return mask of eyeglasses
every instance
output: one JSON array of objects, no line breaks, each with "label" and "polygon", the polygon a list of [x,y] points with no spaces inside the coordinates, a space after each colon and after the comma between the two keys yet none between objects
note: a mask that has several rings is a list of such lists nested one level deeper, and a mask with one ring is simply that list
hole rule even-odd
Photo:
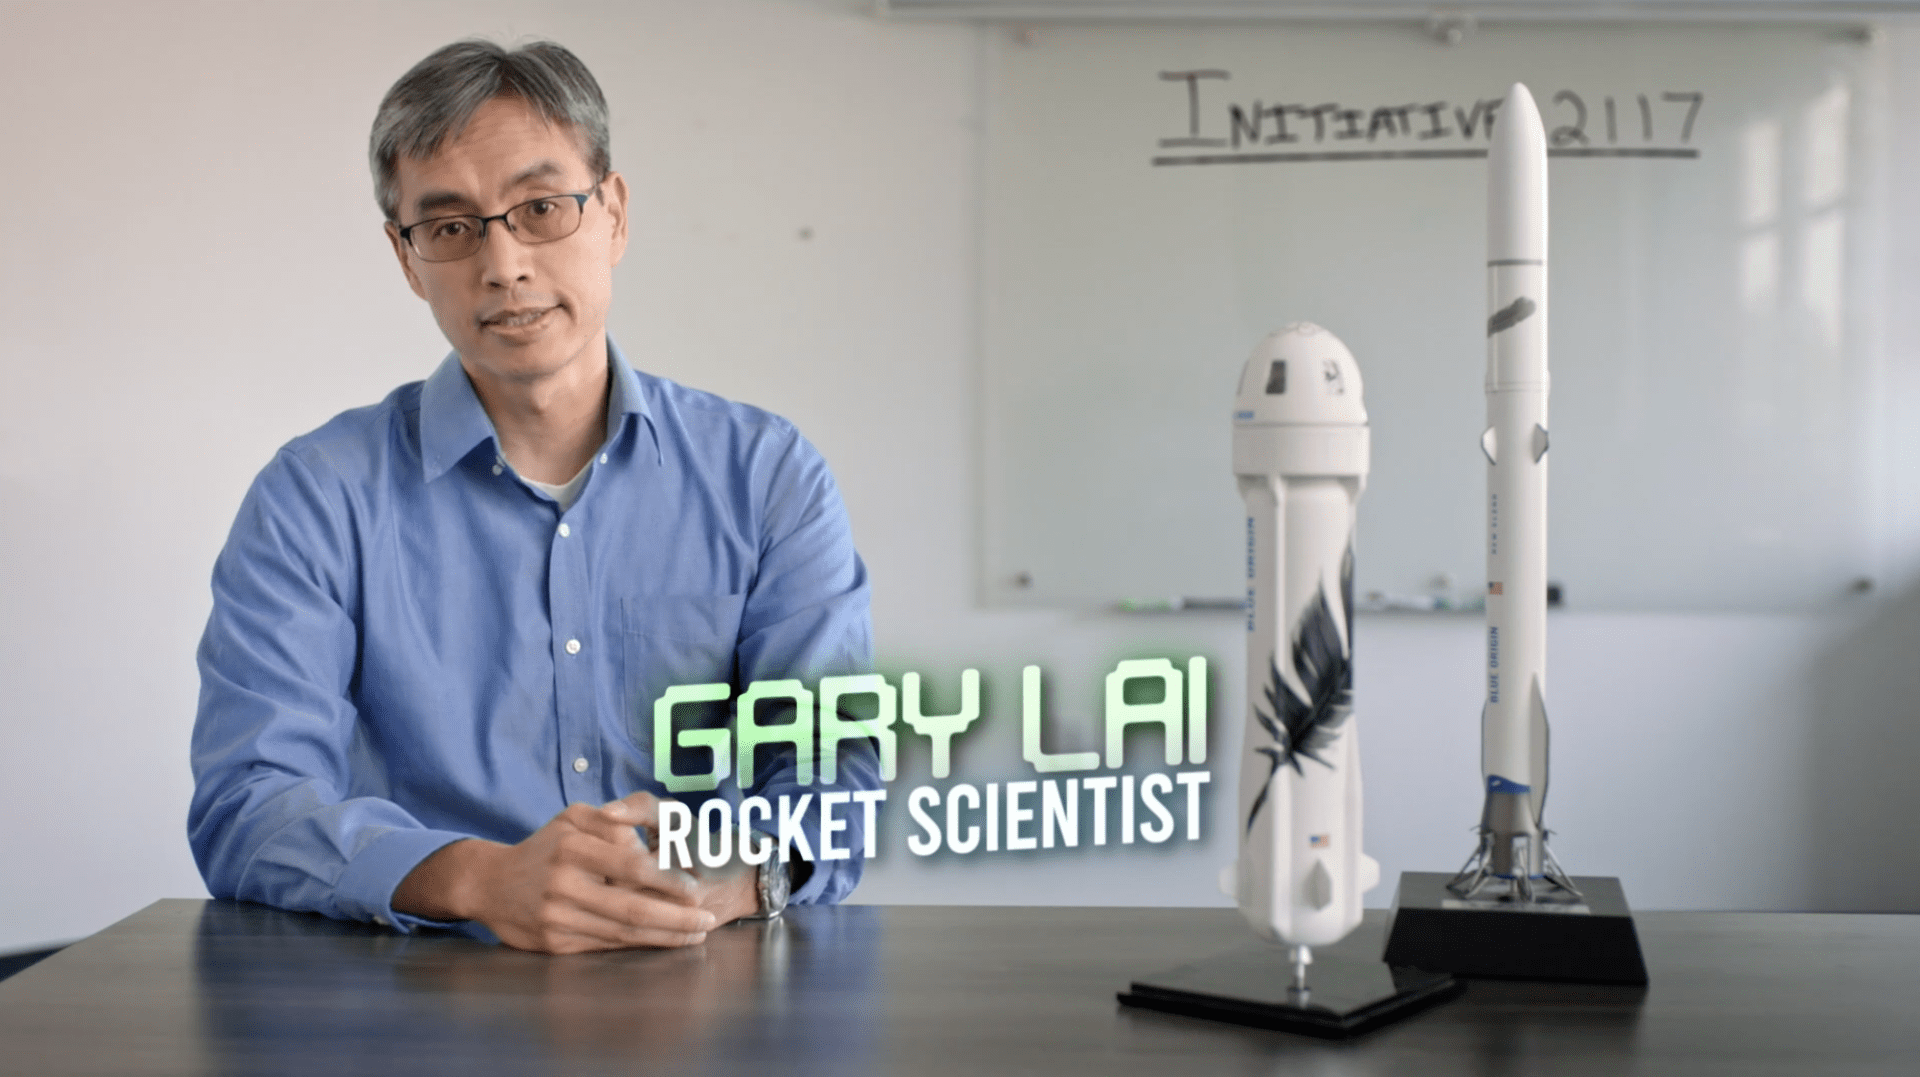
[{"label": "eyeglasses", "polygon": [[398,229],[398,233],[425,262],[446,262],[460,260],[477,253],[484,244],[490,222],[500,221],[525,244],[541,244],[567,238],[577,231],[583,219],[585,203],[592,192],[544,196],[512,207],[504,213],[488,217],[465,215],[431,218]]}]

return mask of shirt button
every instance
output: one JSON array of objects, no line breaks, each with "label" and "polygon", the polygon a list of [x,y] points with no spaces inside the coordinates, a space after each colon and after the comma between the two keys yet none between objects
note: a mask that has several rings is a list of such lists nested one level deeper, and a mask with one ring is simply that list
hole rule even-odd
[{"label": "shirt button", "polygon": [[502,474],[504,469],[502,465],[497,464],[492,467],[492,472],[496,477]]},{"label": "shirt button", "polygon": [[606,464],[608,462],[608,458],[607,454],[602,453],[599,458],[599,462],[602,464]]},{"label": "shirt button", "polygon": [[561,537],[569,537],[571,533],[569,525],[563,522],[558,527],[558,532]]},{"label": "shirt button", "polygon": [[584,773],[589,767],[589,762],[586,758],[583,757],[574,759],[572,765],[573,770],[577,773]]},{"label": "shirt button", "polygon": [[580,652],[582,645],[577,639],[569,639],[565,645],[565,649],[569,655],[577,654]]}]

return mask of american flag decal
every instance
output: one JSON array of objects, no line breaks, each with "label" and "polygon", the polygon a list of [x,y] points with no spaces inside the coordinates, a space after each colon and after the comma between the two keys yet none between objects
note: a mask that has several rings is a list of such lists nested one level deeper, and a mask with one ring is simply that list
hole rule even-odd
[{"label": "american flag decal", "polygon": [[1314,834],[1309,836],[1309,843],[1311,848],[1323,849],[1331,847],[1331,836],[1326,834]]},{"label": "american flag decal", "polygon": [[1503,595],[1503,583],[1499,581],[1490,581],[1488,587],[1488,593],[1491,595]]}]

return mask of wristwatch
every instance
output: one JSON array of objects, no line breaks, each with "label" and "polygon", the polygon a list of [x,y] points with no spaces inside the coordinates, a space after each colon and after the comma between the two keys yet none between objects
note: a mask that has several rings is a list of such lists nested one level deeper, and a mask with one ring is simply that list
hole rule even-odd
[{"label": "wristwatch", "polygon": [[758,911],[750,918],[770,920],[779,916],[786,906],[790,896],[792,882],[788,866],[771,857],[757,868]]}]

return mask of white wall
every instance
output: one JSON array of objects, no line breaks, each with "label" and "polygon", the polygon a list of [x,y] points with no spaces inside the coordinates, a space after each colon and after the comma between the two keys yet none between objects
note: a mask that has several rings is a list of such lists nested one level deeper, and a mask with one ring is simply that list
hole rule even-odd
[{"label": "white wall", "polygon": [[[1017,669],[1044,666],[1058,711],[1058,748],[1093,747],[1100,678],[1118,658],[1207,654],[1216,662],[1215,805],[1228,803],[1242,645],[1232,617],[1136,619],[976,609],[975,341],[979,31],[956,25],[879,23],[862,0],[653,0],[641,3],[1,3],[0,292],[12,312],[0,348],[0,953],[89,933],[161,896],[204,895],[184,840],[196,640],[207,610],[207,573],[247,482],[281,442],[432,368],[446,346],[390,261],[363,167],[367,125],[386,86],[429,50],[464,34],[553,36],[577,51],[600,77],[614,108],[614,159],[636,189],[635,239],[620,272],[613,331],[640,366],[792,416],[836,466],[871,573],[882,665],[950,679],[962,665],[981,668],[996,706],[955,764],[962,775],[1017,767]],[[1650,907],[1920,909],[1920,858],[1904,776],[1920,758],[1920,592],[1888,593],[1856,618],[1559,615],[1554,626],[1555,785],[1550,813],[1561,858],[1576,873],[1621,875],[1635,904]],[[1452,869],[1466,855],[1477,812],[1478,627],[1474,620],[1381,615],[1359,625],[1359,695],[1366,740],[1370,847],[1387,871]],[[1066,857],[913,862],[894,844],[857,896],[875,902],[1212,904],[1214,869],[1232,854],[1224,839],[1205,846],[1087,850]],[[1890,401],[1920,402],[1920,324],[1898,304],[1883,335]],[[1920,436],[1900,432],[1885,458],[1890,511],[1920,534]],[[1894,199],[1888,251],[1893,293],[1920,283],[1919,212]],[[1920,100],[1920,31],[1890,38],[1889,85],[1897,100]],[[1896,138],[1885,153],[1886,183],[1911,189],[1920,161]]]}]

